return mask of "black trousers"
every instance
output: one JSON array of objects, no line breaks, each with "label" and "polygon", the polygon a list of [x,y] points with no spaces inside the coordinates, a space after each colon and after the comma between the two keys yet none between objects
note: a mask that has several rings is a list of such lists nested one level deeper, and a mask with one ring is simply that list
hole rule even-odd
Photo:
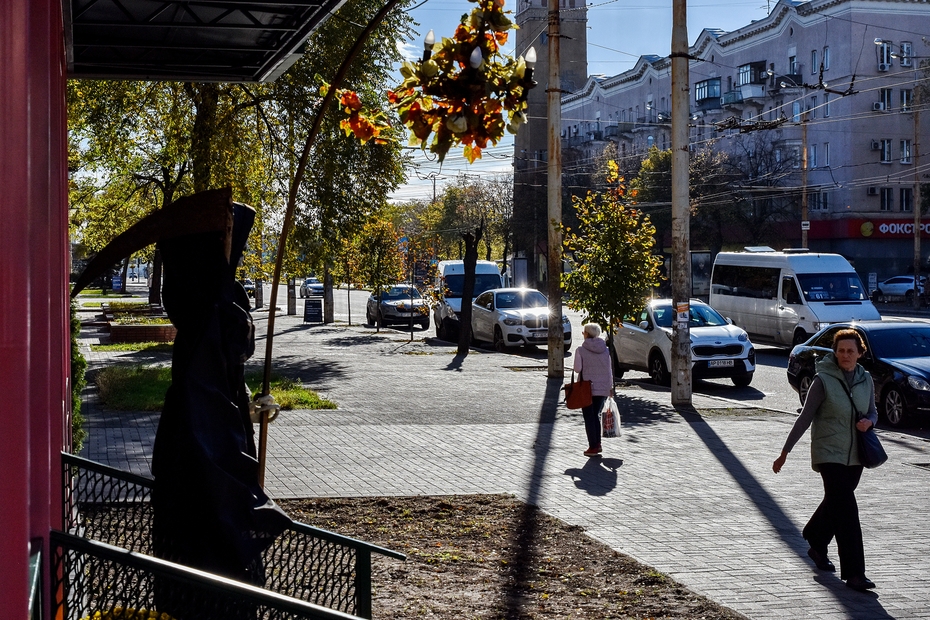
[{"label": "black trousers", "polygon": [[603,396],[592,396],[592,401],[591,405],[582,408],[582,411],[589,448],[597,448],[601,447],[601,425],[599,415],[607,397]]},{"label": "black trousers", "polygon": [[819,464],[824,487],[824,498],[803,530],[803,535],[813,549],[825,554],[829,544],[835,537],[837,546],[841,569],[840,578],[845,579],[865,575],[863,540],[855,493],[863,470],[863,466],[849,466],[831,463]]}]

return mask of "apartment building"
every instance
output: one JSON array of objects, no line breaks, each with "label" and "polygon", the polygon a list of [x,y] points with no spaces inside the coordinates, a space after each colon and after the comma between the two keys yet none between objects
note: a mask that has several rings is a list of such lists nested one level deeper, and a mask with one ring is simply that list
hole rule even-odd
[{"label": "apartment building", "polygon": [[[800,247],[804,227],[810,249],[847,255],[861,274],[891,275],[912,269],[915,249],[915,196],[918,182],[927,183],[930,151],[921,159],[918,149],[930,126],[930,114],[920,123],[920,113],[930,102],[930,88],[921,96],[920,84],[930,84],[930,14],[930,3],[905,0],[779,0],[767,17],[730,32],[705,28],[690,48],[690,149],[720,149],[737,156],[757,155],[761,148],[782,165],[777,180],[769,179],[787,206],[781,219],[771,221],[769,241],[777,247]],[[671,71],[668,57],[642,56],[631,70],[614,76],[591,76],[580,89],[562,99],[563,151],[582,162],[609,147],[621,161],[639,161],[651,147],[670,148]],[[922,222],[922,270],[930,269],[930,222]],[[740,247],[752,241],[736,226],[727,237],[727,247]],[[748,178],[733,181],[745,194],[755,180]],[[707,249],[701,238],[692,238],[692,249]]]}]

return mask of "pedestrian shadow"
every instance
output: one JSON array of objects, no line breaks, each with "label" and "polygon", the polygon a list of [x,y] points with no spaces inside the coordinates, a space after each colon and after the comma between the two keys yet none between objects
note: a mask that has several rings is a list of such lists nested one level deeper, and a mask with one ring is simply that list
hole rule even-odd
[{"label": "pedestrian shadow", "polygon": [[564,474],[571,477],[575,487],[593,496],[602,496],[607,494],[615,488],[617,483],[617,470],[623,463],[622,459],[608,458],[596,458],[589,458],[582,468],[570,468],[565,470]]},{"label": "pedestrian shadow", "polygon": [[[677,407],[677,412],[685,421],[742,490],[744,495],[752,501],[787,548],[791,549],[806,561],[808,546],[801,532],[782,508],[775,497],[771,495],[720,437],[691,406]],[[846,610],[842,617],[857,618],[891,618],[878,601],[876,596],[859,596],[836,577],[829,578],[818,573],[814,579],[827,586],[838,604]],[[865,613],[862,606],[866,603],[871,605],[869,613]]]}]

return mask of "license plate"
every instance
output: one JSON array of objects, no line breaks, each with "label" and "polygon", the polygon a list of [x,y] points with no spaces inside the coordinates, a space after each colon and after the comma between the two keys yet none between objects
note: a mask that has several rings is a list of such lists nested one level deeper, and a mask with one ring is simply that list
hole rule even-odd
[{"label": "license plate", "polygon": [[708,368],[729,367],[734,367],[734,360],[712,360],[708,362]]}]

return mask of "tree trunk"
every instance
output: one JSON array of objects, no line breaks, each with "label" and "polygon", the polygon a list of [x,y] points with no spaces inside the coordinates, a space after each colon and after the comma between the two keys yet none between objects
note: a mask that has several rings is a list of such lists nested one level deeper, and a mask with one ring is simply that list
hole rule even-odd
[{"label": "tree trunk", "polygon": [[474,296],[475,276],[476,265],[478,258],[478,247],[482,237],[484,225],[482,224],[475,228],[473,232],[462,233],[462,239],[465,248],[463,260],[464,276],[459,325],[458,344],[457,353],[463,355],[468,354],[471,337],[472,300]]},{"label": "tree trunk", "polygon": [[184,85],[196,108],[196,114],[191,136],[191,151],[194,191],[199,192],[210,188],[212,170],[211,161],[211,144],[216,128],[219,85],[210,83],[189,83]]}]

